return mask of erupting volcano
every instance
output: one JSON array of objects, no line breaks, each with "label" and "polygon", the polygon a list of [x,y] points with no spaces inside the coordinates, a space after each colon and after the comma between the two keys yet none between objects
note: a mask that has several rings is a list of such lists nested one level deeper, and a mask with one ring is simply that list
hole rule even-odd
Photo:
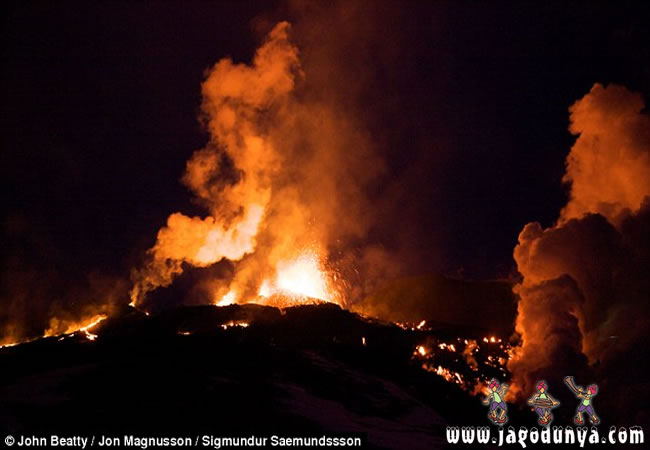
[{"label": "erupting volcano", "polygon": [[[291,26],[283,21],[273,28],[249,65],[233,63],[229,58],[215,64],[203,84],[202,120],[211,135],[209,145],[193,154],[186,166],[183,182],[196,196],[195,200],[210,212],[203,218],[176,213],[169,216],[166,226],[160,230],[144,267],[133,271],[132,307],[145,307],[147,293],[169,284],[188,267],[207,267],[227,260],[233,265],[229,278],[206,280],[215,294],[215,305],[252,302],[281,305],[317,300],[343,304],[344,293],[336,282],[337,276],[327,270],[330,252],[343,245],[343,240],[361,237],[367,225],[356,209],[367,201],[360,190],[376,169],[368,171],[359,164],[365,152],[347,160],[345,167],[331,160],[357,139],[354,135],[350,142],[339,140],[350,133],[339,112],[326,102],[309,98],[309,89],[301,84],[306,75],[301,67],[299,50],[291,41]],[[339,209],[345,209],[345,219],[332,226],[331,221]],[[318,123],[313,123],[313,116],[321,118]]]},{"label": "erupting volcano", "polygon": [[[277,272],[275,277],[263,280],[255,297],[249,301],[256,303],[280,307],[321,301],[342,304],[341,295],[335,290],[334,279],[322,268],[322,264],[316,253],[309,251],[305,251],[292,259],[280,261],[277,266]],[[238,296],[236,290],[231,290],[213,303],[217,306],[227,306],[235,303]]]},{"label": "erupting volcano", "polygon": [[9,197],[0,228],[4,238],[0,303],[0,425],[6,436],[164,434],[209,436],[213,446],[216,434],[357,435],[374,448],[440,448],[446,426],[504,426],[521,426],[549,425],[550,408],[538,423],[530,398],[553,409],[553,424],[573,425],[575,396],[590,402],[576,384],[568,390],[565,378],[594,387],[600,427],[648,424],[649,382],[637,363],[648,356],[650,186],[649,45],[646,11],[631,5],[529,5],[517,9],[441,2],[401,5],[388,1],[287,2],[264,5],[246,2],[168,2],[158,5],[13,4],[6,9],[2,177]]}]

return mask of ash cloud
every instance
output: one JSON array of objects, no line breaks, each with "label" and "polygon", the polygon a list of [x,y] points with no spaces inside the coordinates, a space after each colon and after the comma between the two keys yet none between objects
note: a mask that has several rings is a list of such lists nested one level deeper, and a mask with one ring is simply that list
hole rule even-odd
[{"label": "ash cloud", "polygon": [[[596,84],[589,93],[570,107],[570,131],[578,137],[567,158],[565,179],[570,185],[570,198],[555,225],[544,230],[539,223],[528,223],[521,232],[513,255],[523,280],[514,288],[520,297],[516,327],[523,341],[509,364],[519,390],[528,393],[539,378],[559,381],[563,375],[579,375],[586,382],[596,381],[602,386],[599,404],[615,408],[620,420],[648,421],[647,407],[648,393],[647,379],[637,366],[639,361],[647,358],[648,331],[638,323],[650,312],[646,301],[650,292],[648,278],[650,247],[647,235],[650,223],[650,119],[643,109],[643,98],[621,86]],[[636,404],[637,408],[622,407],[627,403]]]},{"label": "ash cloud", "polygon": [[650,191],[650,151],[648,145],[650,141],[650,121],[647,115],[640,112],[645,108],[642,95],[628,91],[624,86],[612,85],[605,87],[597,83],[586,96],[570,107],[571,119],[570,132],[578,137],[567,158],[564,181],[571,185],[570,200],[561,213],[561,221],[580,217],[587,213],[599,213],[615,224],[628,211],[637,211]]},{"label": "ash cloud", "polygon": [[[256,236],[271,196],[272,175],[280,167],[279,153],[269,139],[264,120],[273,116],[294,86],[295,75],[299,68],[297,48],[289,42],[289,24],[284,22],[277,25],[269,34],[266,41],[257,51],[251,65],[235,64],[228,58],[220,60],[210,71],[202,86],[203,102],[202,108],[204,121],[211,135],[211,141],[206,148],[195,152],[187,164],[183,182],[195,194],[196,198],[211,214],[204,218],[189,217],[179,212],[170,215],[166,226],[159,231],[156,244],[149,252],[151,259],[143,269],[134,272],[135,284],[131,294],[133,305],[141,302],[146,294],[157,287],[170,285],[174,277],[183,272],[183,263],[199,267],[206,267],[225,259],[236,261],[253,252],[256,245]],[[227,164],[240,174],[232,183],[224,183],[221,176],[222,168]]]},{"label": "ash cloud", "polygon": [[[166,225],[158,232],[156,244],[149,250],[147,264],[133,272],[134,287],[131,293],[133,304],[142,305],[149,292],[168,285],[188,267],[207,267],[224,260],[232,261],[233,269],[229,277],[202,282],[212,293],[214,302],[234,291],[234,301],[246,301],[256,296],[263,279],[272,275],[279,263],[307,250],[314,253],[335,273],[342,260],[356,265],[379,254],[374,250],[358,250],[351,259],[346,250],[354,243],[364,242],[374,219],[366,188],[382,175],[384,166],[354,108],[343,106],[340,94],[335,94],[341,80],[325,79],[320,74],[338,66],[333,52],[314,51],[322,41],[306,35],[304,23],[298,32],[307,54],[305,58],[294,41],[292,28],[288,22],[280,22],[272,28],[250,65],[222,59],[211,68],[202,86],[202,120],[212,137],[207,146],[195,152],[188,162],[182,180],[209,214],[205,217],[189,217],[180,212],[170,214]],[[348,288],[340,282],[336,290],[343,291]]]}]

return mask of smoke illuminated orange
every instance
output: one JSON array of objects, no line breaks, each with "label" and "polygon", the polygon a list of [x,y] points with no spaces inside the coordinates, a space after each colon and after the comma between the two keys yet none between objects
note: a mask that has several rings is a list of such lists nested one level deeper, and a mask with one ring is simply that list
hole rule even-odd
[{"label": "smoke illuminated orange", "polygon": [[79,331],[85,333],[90,340],[93,340],[97,337],[88,332],[103,320],[107,318],[107,316],[103,314],[97,314],[88,319],[77,322],[63,322],[55,318],[50,321],[50,328],[44,332],[44,337],[72,334]]}]

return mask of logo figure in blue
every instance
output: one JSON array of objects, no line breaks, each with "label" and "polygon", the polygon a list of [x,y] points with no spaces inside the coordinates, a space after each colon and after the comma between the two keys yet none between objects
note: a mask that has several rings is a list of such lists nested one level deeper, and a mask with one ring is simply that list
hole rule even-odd
[{"label": "logo figure in blue", "polygon": [[[507,407],[505,401],[505,395],[508,389],[508,385],[504,384],[499,384],[498,380],[492,379],[490,382],[488,388],[485,390],[486,398],[481,402],[485,405],[490,405],[488,417],[494,424],[501,425],[505,424],[508,420],[507,413]],[[497,416],[499,410],[500,410],[500,414]]]}]

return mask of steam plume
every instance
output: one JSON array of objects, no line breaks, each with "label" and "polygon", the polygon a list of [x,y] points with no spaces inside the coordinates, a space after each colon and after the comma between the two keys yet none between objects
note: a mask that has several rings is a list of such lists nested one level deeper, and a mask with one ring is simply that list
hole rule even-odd
[{"label": "steam plume", "polygon": [[[649,243],[647,235],[650,213],[650,118],[642,113],[643,99],[622,86],[596,84],[589,93],[570,108],[571,132],[579,136],[567,159],[567,169],[564,179],[570,183],[570,198],[556,225],[544,230],[539,223],[528,223],[520,234],[514,257],[523,279],[516,289],[520,297],[516,327],[524,342],[509,365],[520,388],[528,392],[537,378],[559,378],[560,374],[588,374],[606,385],[608,377],[625,372],[640,355],[633,355],[633,350],[646,352],[639,344],[647,342],[647,330],[634,325],[639,317],[647,317]],[[612,382],[609,398],[622,400],[623,391]],[[629,377],[624,382],[629,386],[646,381]]]},{"label": "steam plume", "polygon": [[638,211],[645,197],[650,191],[650,155],[648,145],[650,138],[650,121],[647,115],[639,114],[645,105],[641,95],[628,91],[625,87],[614,85],[606,87],[596,83],[588,95],[578,101],[570,108],[571,116],[570,131],[578,137],[566,161],[567,169],[563,180],[571,185],[570,201],[562,211],[561,221],[580,217],[587,213],[600,213],[613,223],[617,223],[617,217],[625,210]]},{"label": "steam plume", "polygon": [[[252,66],[235,64],[229,59],[223,59],[214,66],[202,86],[204,119],[211,134],[211,141],[207,147],[194,153],[187,165],[183,181],[210,213],[206,218],[188,217],[180,213],[171,214],[166,226],[159,231],[156,244],[150,251],[151,260],[144,269],[134,274],[135,284],[131,295],[136,304],[150,290],[170,284],[174,276],[182,272],[182,262],[195,266],[208,266],[225,258],[234,261],[255,250],[255,237],[270,198],[272,172],[277,169],[277,153],[268,137],[268,132],[262,125],[263,117],[280,104],[294,87],[294,73],[298,68],[297,50],[288,40],[289,23],[282,22],[272,30],[263,46],[257,50]],[[231,166],[233,181],[223,181],[224,166]]]},{"label": "steam plume", "polygon": [[[251,65],[235,64],[229,59],[222,59],[213,66],[202,86],[203,102],[203,121],[211,135],[211,140],[205,148],[195,152],[187,163],[183,181],[209,213],[206,218],[188,217],[179,212],[170,215],[166,226],[159,231],[155,245],[150,249],[146,265],[133,273],[134,287],[131,293],[133,304],[141,304],[148,292],[171,283],[187,267],[207,267],[225,259],[233,262],[235,268],[228,279],[213,279],[204,284],[215,301],[246,301],[258,295],[263,280],[274,278],[275,269],[292,266],[290,261],[303,261],[306,254],[315,258],[319,267],[326,269],[329,255],[346,246],[351,240],[364,238],[373,220],[364,188],[382,172],[382,163],[375,155],[372,145],[351,111],[342,108],[335,97],[324,98],[321,93],[333,87],[321,85],[328,81],[321,78],[309,79],[313,69],[329,65],[328,61],[308,59],[303,68],[297,47],[290,40],[290,25],[283,21],[274,27],[255,55]],[[340,298],[333,276],[328,276],[327,283],[334,297]],[[315,264],[312,260],[305,268],[311,270]]]}]

